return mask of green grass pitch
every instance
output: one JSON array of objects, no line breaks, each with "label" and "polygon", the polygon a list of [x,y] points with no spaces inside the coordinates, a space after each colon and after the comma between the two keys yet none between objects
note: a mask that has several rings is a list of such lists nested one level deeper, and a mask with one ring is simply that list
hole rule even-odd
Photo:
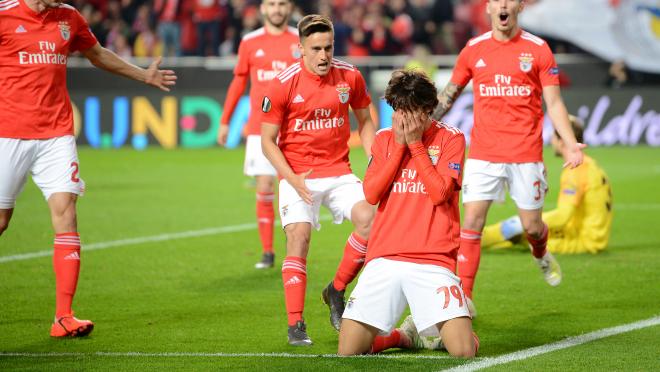
[{"label": "green grass pitch", "polygon": [[[305,314],[313,347],[297,349],[286,344],[286,318],[279,265],[284,254],[284,237],[276,228],[276,269],[264,271],[252,269],[260,254],[259,241],[254,222],[254,194],[242,172],[243,151],[217,149],[168,151],[152,148],[142,152],[127,149],[102,151],[80,148],[81,175],[87,183],[87,193],[79,202],[79,227],[84,245],[81,275],[74,307],[78,316],[95,321],[96,327],[90,338],[55,340],[47,336],[54,309],[54,282],[50,256],[21,259],[5,259],[16,255],[52,250],[52,235],[47,206],[31,180],[19,199],[11,226],[0,239],[0,370],[126,370],[151,369],[204,370],[407,370],[435,371],[467,364],[464,359],[433,358],[447,353],[392,351],[385,354],[391,358],[331,358],[337,347],[337,334],[329,325],[327,308],[320,301],[320,291],[331,280],[350,230],[350,223],[337,226],[325,219],[321,231],[313,233],[308,266],[308,286]],[[480,361],[603,329],[660,316],[660,161],[660,149],[644,147],[589,148],[589,152],[610,175],[614,196],[614,221],[610,246],[599,255],[558,256],[564,273],[564,282],[555,289],[546,285],[525,248],[484,252],[474,294],[479,314],[473,325],[481,340]],[[656,370],[660,368],[660,326],[653,326],[493,367],[499,370]],[[546,156],[551,190],[545,208],[554,207],[561,162],[547,151]],[[512,202],[492,207],[489,223],[515,213]],[[355,173],[362,177],[366,161],[361,149],[352,152]],[[146,237],[150,238],[123,242],[116,241]]]}]

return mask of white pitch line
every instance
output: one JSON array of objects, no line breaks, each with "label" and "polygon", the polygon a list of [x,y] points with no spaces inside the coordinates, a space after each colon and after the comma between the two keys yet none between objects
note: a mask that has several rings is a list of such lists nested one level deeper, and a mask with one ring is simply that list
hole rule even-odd
[{"label": "white pitch line", "polygon": [[260,357],[293,358],[297,359],[304,358],[362,358],[385,359],[449,359],[453,357],[446,355],[427,355],[405,354],[385,354],[363,355],[347,357],[341,357],[336,354],[303,354],[281,353],[212,353],[192,352],[188,353],[182,352],[149,353],[141,352],[101,352],[87,353],[65,352],[30,353],[26,352],[0,352],[0,357],[50,358],[55,357],[111,357],[152,358],[195,357],[220,358],[242,358]]},{"label": "white pitch line", "polygon": [[[131,238],[111,241],[87,244],[83,244],[82,249],[85,252],[105,249],[129,245],[135,245],[147,243],[189,238],[193,238],[212,235],[216,235],[244,231],[256,229],[257,225],[256,222],[236,225],[185,231],[181,232]],[[26,260],[34,258],[47,257],[52,256],[52,249],[22,254],[4,256],[0,256],[0,263]],[[319,220],[329,220],[331,216],[327,215],[321,215]],[[275,220],[275,224],[280,224],[279,220]]]},{"label": "white pitch line", "polygon": [[656,316],[645,320],[604,329],[577,336],[567,338],[557,342],[527,349],[491,358],[484,358],[479,361],[473,362],[445,370],[443,371],[460,372],[476,371],[494,366],[522,360],[559,350],[576,346],[593,341],[612,336],[654,326],[660,325],[660,316]]},{"label": "white pitch line", "polygon": [[[256,223],[245,224],[186,231],[175,233],[169,233],[151,236],[140,237],[88,244],[83,244],[83,251],[86,252],[96,250],[106,249],[120,246],[141,244],[155,242],[213,235],[229,233],[250,230],[256,228]],[[52,249],[35,252],[0,257],[0,263],[25,260],[42,257],[52,256]]]}]

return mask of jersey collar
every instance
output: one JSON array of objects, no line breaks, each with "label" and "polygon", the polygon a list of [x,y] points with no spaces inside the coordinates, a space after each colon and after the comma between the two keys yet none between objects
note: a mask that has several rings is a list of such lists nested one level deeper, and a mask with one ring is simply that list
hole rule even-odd
[{"label": "jersey collar", "polygon": [[523,30],[520,28],[519,27],[518,31],[511,39],[504,41],[497,40],[494,36],[494,32],[491,36],[491,39],[495,42],[499,44],[505,44],[515,42],[519,40],[522,34]]},{"label": "jersey collar", "polygon": [[318,85],[320,85],[332,74],[333,70],[332,64],[327,74],[325,76],[321,76],[309,71],[304,62],[302,58],[301,57],[300,62],[302,68],[302,72],[306,78],[307,79],[311,80],[318,83]]},{"label": "jersey collar", "polygon": [[38,13],[29,7],[25,2],[25,0],[19,0],[19,2],[20,6],[25,13],[30,16],[38,20],[42,20],[49,11],[51,9],[46,9],[40,13]]}]

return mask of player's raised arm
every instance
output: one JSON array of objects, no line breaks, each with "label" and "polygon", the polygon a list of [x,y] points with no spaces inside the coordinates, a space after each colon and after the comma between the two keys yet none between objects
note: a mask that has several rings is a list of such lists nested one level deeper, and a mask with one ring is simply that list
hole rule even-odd
[{"label": "player's raised arm", "polygon": [[[369,164],[364,178],[363,187],[366,199],[371,205],[378,205],[383,197],[391,187],[404,156],[407,151],[406,141],[403,132],[402,113],[395,111],[392,116],[392,125],[391,134],[385,132],[381,132],[374,141],[371,153]],[[389,137],[393,137],[393,141],[389,141]]]},{"label": "player's raised arm", "polygon": [[436,120],[440,120],[452,107],[456,99],[460,96],[462,92],[465,87],[464,85],[458,85],[450,81],[443,90],[443,91],[438,94],[438,98],[439,102],[437,106],[432,115],[432,118]]},{"label": "player's raised arm", "polygon": [[238,102],[246,88],[248,81],[248,75],[239,75],[235,74],[227,91],[227,95],[223,107],[223,113],[220,119],[218,136],[217,141],[221,146],[226,144],[229,128],[229,122]]},{"label": "player's raised arm", "polygon": [[142,68],[132,64],[123,59],[113,52],[103,47],[97,43],[90,48],[83,51],[83,55],[95,66],[107,71],[153,86],[167,92],[170,92],[170,87],[176,84],[177,77],[173,70],[161,70],[158,68],[161,62],[161,57],[157,57],[146,70]]},{"label": "player's raised arm", "polygon": [[553,126],[564,142],[564,148],[563,155],[565,162],[562,166],[574,168],[583,163],[583,155],[582,151],[587,145],[578,143],[571,128],[568,113],[560,93],[560,88],[556,85],[552,85],[543,87],[543,97],[547,108],[547,112],[550,117]]}]

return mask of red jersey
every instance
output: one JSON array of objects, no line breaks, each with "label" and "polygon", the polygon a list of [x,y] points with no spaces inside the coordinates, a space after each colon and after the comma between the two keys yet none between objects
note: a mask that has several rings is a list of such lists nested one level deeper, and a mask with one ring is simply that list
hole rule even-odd
[{"label": "red jersey", "polygon": [[97,43],[85,20],[75,8],[65,4],[37,13],[27,7],[23,0],[0,0],[0,138],[43,139],[73,134],[73,121],[72,108],[66,85],[66,66],[68,54],[73,51],[89,49]]},{"label": "red jersey", "polygon": [[261,130],[260,109],[262,100],[268,86],[268,82],[296,61],[300,56],[298,45],[299,39],[297,29],[290,27],[283,33],[279,35],[269,34],[266,29],[262,27],[245,35],[240,43],[238,53],[238,61],[234,71],[234,75],[250,75],[250,102],[251,114],[247,124],[247,135],[259,135]]},{"label": "red jersey", "polygon": [[559,85],[558,70],[555,60],[547,44],[540,38],[521,30],[514,38],[505,42],[494,39],[491,31],[470,40],[458,57],[451,82],[464,87],[472,78],[474,94],[474,123],[468,157],[493,162],[516,163],[542,161],[542,131],[543,125],[542,90],[544,86]]},{"label": "red jersey", "polygon": [[280,131],[278,145],[291,168],[297,174],[313,169],[308,178],[319,178],[337,176],[351,173],[348,142],[350,135],[349,106],[354,110],[367,108],[371,102],[364,79],[357,68],[343,61],[333,59],[329,73],[322,77],[307,70],[302,61],[295,63],[270,82],[262,103],[262,122],[280,125]]},{"label": "red jersey", "polygon": [[[462,180],[461,170],[463,166],[465,150],[465,139],[463,133],[456,128],[435,121],[423,134],[422,142],[435,169],[439,175],[450,177],[453,182],[451,195],[446,202],[436,205],[432,202],[420,177],[420,170],[414,162],[410,152],[406,149],[400,164],[393,177],[393,181],[381,198],[372,228],[366,257],[367,261],[380,257],[423,264],[432,264],[442,266],[455,273],[457,252],[459,247],[460,235],[459,191]],[[402,145],[395,143],[393,131],[389,128],[378,131],[372,149],[372,156],[365,178],[365,188],[369,177],[383,169],[390,156],[401,149]]]}]

